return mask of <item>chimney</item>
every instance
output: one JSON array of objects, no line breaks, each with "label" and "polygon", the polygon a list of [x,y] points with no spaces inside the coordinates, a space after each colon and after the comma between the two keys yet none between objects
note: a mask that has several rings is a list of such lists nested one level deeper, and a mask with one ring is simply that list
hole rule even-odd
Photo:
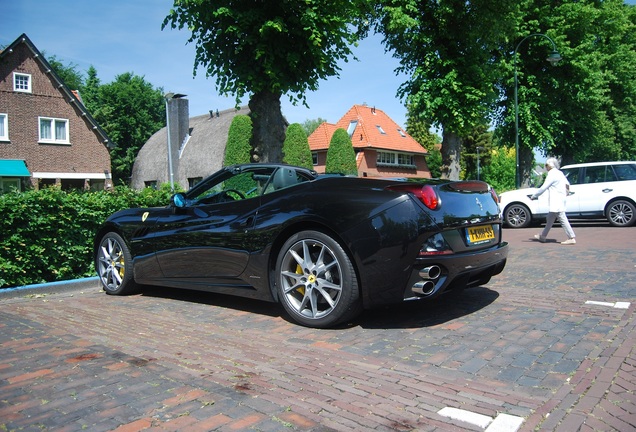
[{"label": "chimney", "polygon": [[172,166],[175,185],[179,183],[179,154],[180,146],[184,141],[189,132],[189,101],[183,97],[187,95],[175,94],[171,98],[167,99],[169,124],[169,129],[168,133],[170,134]]}]

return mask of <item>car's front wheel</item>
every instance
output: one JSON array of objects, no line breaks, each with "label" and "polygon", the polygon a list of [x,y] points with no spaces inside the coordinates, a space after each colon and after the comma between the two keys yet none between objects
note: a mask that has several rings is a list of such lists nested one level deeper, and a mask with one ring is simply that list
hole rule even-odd
[{"label": "car's front wheel", "polygon": [[636,221],[636,207],[631,202],[624,200],[618,200],[613,202],[607,207],[606,216],[610,224],[617,227],[628,227],[633,225]]},{"label": "car's front wheel", "polygon": [[131,254],[125,242],[121,236],[113,232],[109,232],[104,235],[101,240],[98,247],[95,260],[95,266],[104,290],[109,294],[124,295],[133,293],[137,291],[138,287],[134,280],[132,266],[132,259]]},{"label": "car's front wheel", "polygon": [[525,228],[529,226],[532,220],[531,212],[525,205],[516,203],[507,207],[504,212],[504,218],[507,225],[512,228]]},{"label": "car's front wheel", "polygon": [[281,303],[292,319],[303,325],[316,328],[325,328],[334,326],[356,316],[362,309],[356,272],[350,259],[339,243],[326,234],[316,231],[302,231],[289,238],[282,247],[278,256],[276,266],[276,285]]}]

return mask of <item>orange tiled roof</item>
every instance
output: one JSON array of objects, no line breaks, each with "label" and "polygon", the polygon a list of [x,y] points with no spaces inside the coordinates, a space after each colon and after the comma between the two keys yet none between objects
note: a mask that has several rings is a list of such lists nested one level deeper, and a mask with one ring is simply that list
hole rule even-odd
[{"label": "orange tiled roof", "polygon": [[354,105],[335,125],[324,122],[308,138],[311,151],[323,150],[328,148],[332,136],[336,129],[341,128],[347,130],[356,121],[354,132],[351,134],[353,147],[357,149],[369,148],[410,153],[427,154],[426,150],[401,127],[380,109],[363,105]]}]

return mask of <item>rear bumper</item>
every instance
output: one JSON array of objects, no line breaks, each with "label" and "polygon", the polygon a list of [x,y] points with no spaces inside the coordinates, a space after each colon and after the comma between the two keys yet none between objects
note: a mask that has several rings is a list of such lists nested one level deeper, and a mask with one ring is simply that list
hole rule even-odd
[{"label": "rear bumper", "polygon": [[423,298],[434,298],[446,292],[471,287],[484,285],[489,282],[490,278],[502,272],[506,264],[509,249],[507,241],[487,249],[473,252],[466,252],[459,254],[435,256],[417,259],[404,292],[404,299]]}]

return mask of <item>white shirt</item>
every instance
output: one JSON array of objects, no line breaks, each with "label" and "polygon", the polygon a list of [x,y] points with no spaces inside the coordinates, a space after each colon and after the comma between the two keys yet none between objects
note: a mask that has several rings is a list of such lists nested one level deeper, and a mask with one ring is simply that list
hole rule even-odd
[{"label": "white shirt", "polygon": [[562,212],[566,211],[566,200],[568,193],[569,182],[563,173],[559,170],[555,168],[550,169],[542,186],[535,192],[534,196],[537,197],[547,190],[548,192],[549,212]]}]

